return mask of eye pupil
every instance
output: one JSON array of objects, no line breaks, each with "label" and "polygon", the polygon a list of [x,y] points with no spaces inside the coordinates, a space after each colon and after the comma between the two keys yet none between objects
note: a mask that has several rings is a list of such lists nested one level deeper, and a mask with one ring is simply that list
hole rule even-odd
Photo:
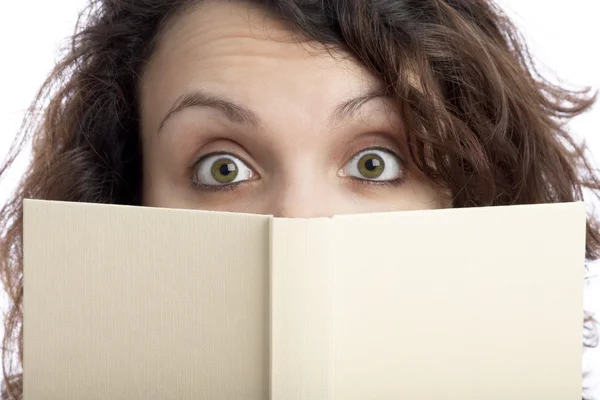
[{"label": "eye pupil", "polygon": [[235,170],[235,165],[231,163],[227,164],[224,164],[219,167],[219,171],[222,175],[226,176],[228,175]]},{"label": "eye pupil", "polygon": [[379,155],[375,154],[367,154],[362,156],[358,162],[358,170],[362,176],[368,179],[375,179],[381,176],[385,169],[385,163],[383,159]]},{"label": "eye pupil", "polygon": [[219,183],[225,184],[233,182],[237,176],[239,172],[237,165],[231,159],[227,158],[221,158],[213,163],[211,170],[211,174],[214,179]]},{"label": "eye pupil", "polygon": [[365,162],[365,168],[369,171],[373,171],[377,169],[381,164],[380,163],[377,159],[371,158]]}]

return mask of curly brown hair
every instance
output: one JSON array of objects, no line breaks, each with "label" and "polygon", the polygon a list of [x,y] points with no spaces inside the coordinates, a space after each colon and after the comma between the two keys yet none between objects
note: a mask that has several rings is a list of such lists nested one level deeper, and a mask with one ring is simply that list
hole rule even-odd
[{"label": "curly brown hair", "polygon": [[[572,91],[549,82],[537,72],[522,37],[501,9],[490,0],[250,0],[285,21],[300,35],[326,47],[344,50],[380,79],[391,98],[396,99],[405,122],[411,158],[425,176],[451,193],[454,207],[468,207],[582,201],[585,188],[597,194],[600,188],[599,176],[585,155],[586,149],[569,135],[565,122],[589,109],[596,97],[592,90]],[[39,91],[5,164],[0,167],[0,177],[5,176],[20,151],[31,141],[33,152],[31,162],[16,191],[0,211],[0,273],[12,305],[4,323],[6,332],[3,344],[4,398],[22,398],[22,373],[17,370],[23,359],[23,262],[22,227],[24,198],[136,205],[140,203],[141,163],[138,99],[139,78],[165,24],[199,0],[93,0],[81,15],[70,46]],[[600,255],[600,238],[595,217],[589,216],[587,224],[586,258],[593,261]],[[14,349],[18,356],[18,365],[12,364]]]}]

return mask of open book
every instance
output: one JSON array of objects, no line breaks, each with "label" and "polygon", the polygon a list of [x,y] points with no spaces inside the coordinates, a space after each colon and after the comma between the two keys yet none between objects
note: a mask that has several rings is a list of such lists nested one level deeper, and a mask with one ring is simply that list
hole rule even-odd
[{"label": "open book", "polygon": [[581,395],[582,322],[585,231],[585,206],[581,203],[367,214],[318,219],[282,219],[266,216],[200,211],[26,200],[24,220],[24,399],[69,399],[354,400],[489,399],[579,399]]}]

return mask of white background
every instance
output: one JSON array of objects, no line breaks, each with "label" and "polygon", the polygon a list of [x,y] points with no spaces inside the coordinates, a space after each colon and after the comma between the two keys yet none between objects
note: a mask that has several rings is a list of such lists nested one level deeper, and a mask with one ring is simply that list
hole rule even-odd
[{"label": "white background", "polygon": [[[2,21],[0,31],[0,164],[5,156],[23,117],[23,113],[30,103],[40,85],[56,61],[59,48],[67,43],[66,38],[71,34],[77,18],[78,11],[86,4],[86,0],[30,0],[5,2],[2,8]],[[590,85],[600,90],[600,0],[501,0],[501,4],[513,18],[524,34],[541,70],[552,77],[576,87]],[[593,158],[600,158],[600,102],[591,112],[578,118],[571,123],[571,129],[576,137],[587,140]],[[600,399],[600,348],[584,352],[584,366],[593,368],[593,375],[588,384],[593,385],[594,398]],[[26,165],[27,157],[26,153],[18,162],[14,172],[0,181],[0,205],[4,202]],[[595,278],[587,293],[586,306],[600,315],[600,286]],[[0,305],[6,310],[6,300]]]}]

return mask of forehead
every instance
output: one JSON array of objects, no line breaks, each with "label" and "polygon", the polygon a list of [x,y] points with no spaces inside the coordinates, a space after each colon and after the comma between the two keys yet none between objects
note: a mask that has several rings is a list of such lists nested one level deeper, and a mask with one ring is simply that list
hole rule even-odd
[{"label": "forehead", "polygon": [[321,45],[309,42],[293,32],[282,22],[259,7],[246,2],[202,2],[171,21],[161,35],[156,49],[143,76],[141,88],[142,109],[151,109],[157,113],[164,112],[175,99],[185,92],[197,89],[205,89],[219,93],[225,93],[239,101],[258,107],[286,107],[287,113],[300,106],[304,111],[319,112],[326,106],[367,91],[377,85],[377,80],[347,54],[342,51],[327,50]]}]

